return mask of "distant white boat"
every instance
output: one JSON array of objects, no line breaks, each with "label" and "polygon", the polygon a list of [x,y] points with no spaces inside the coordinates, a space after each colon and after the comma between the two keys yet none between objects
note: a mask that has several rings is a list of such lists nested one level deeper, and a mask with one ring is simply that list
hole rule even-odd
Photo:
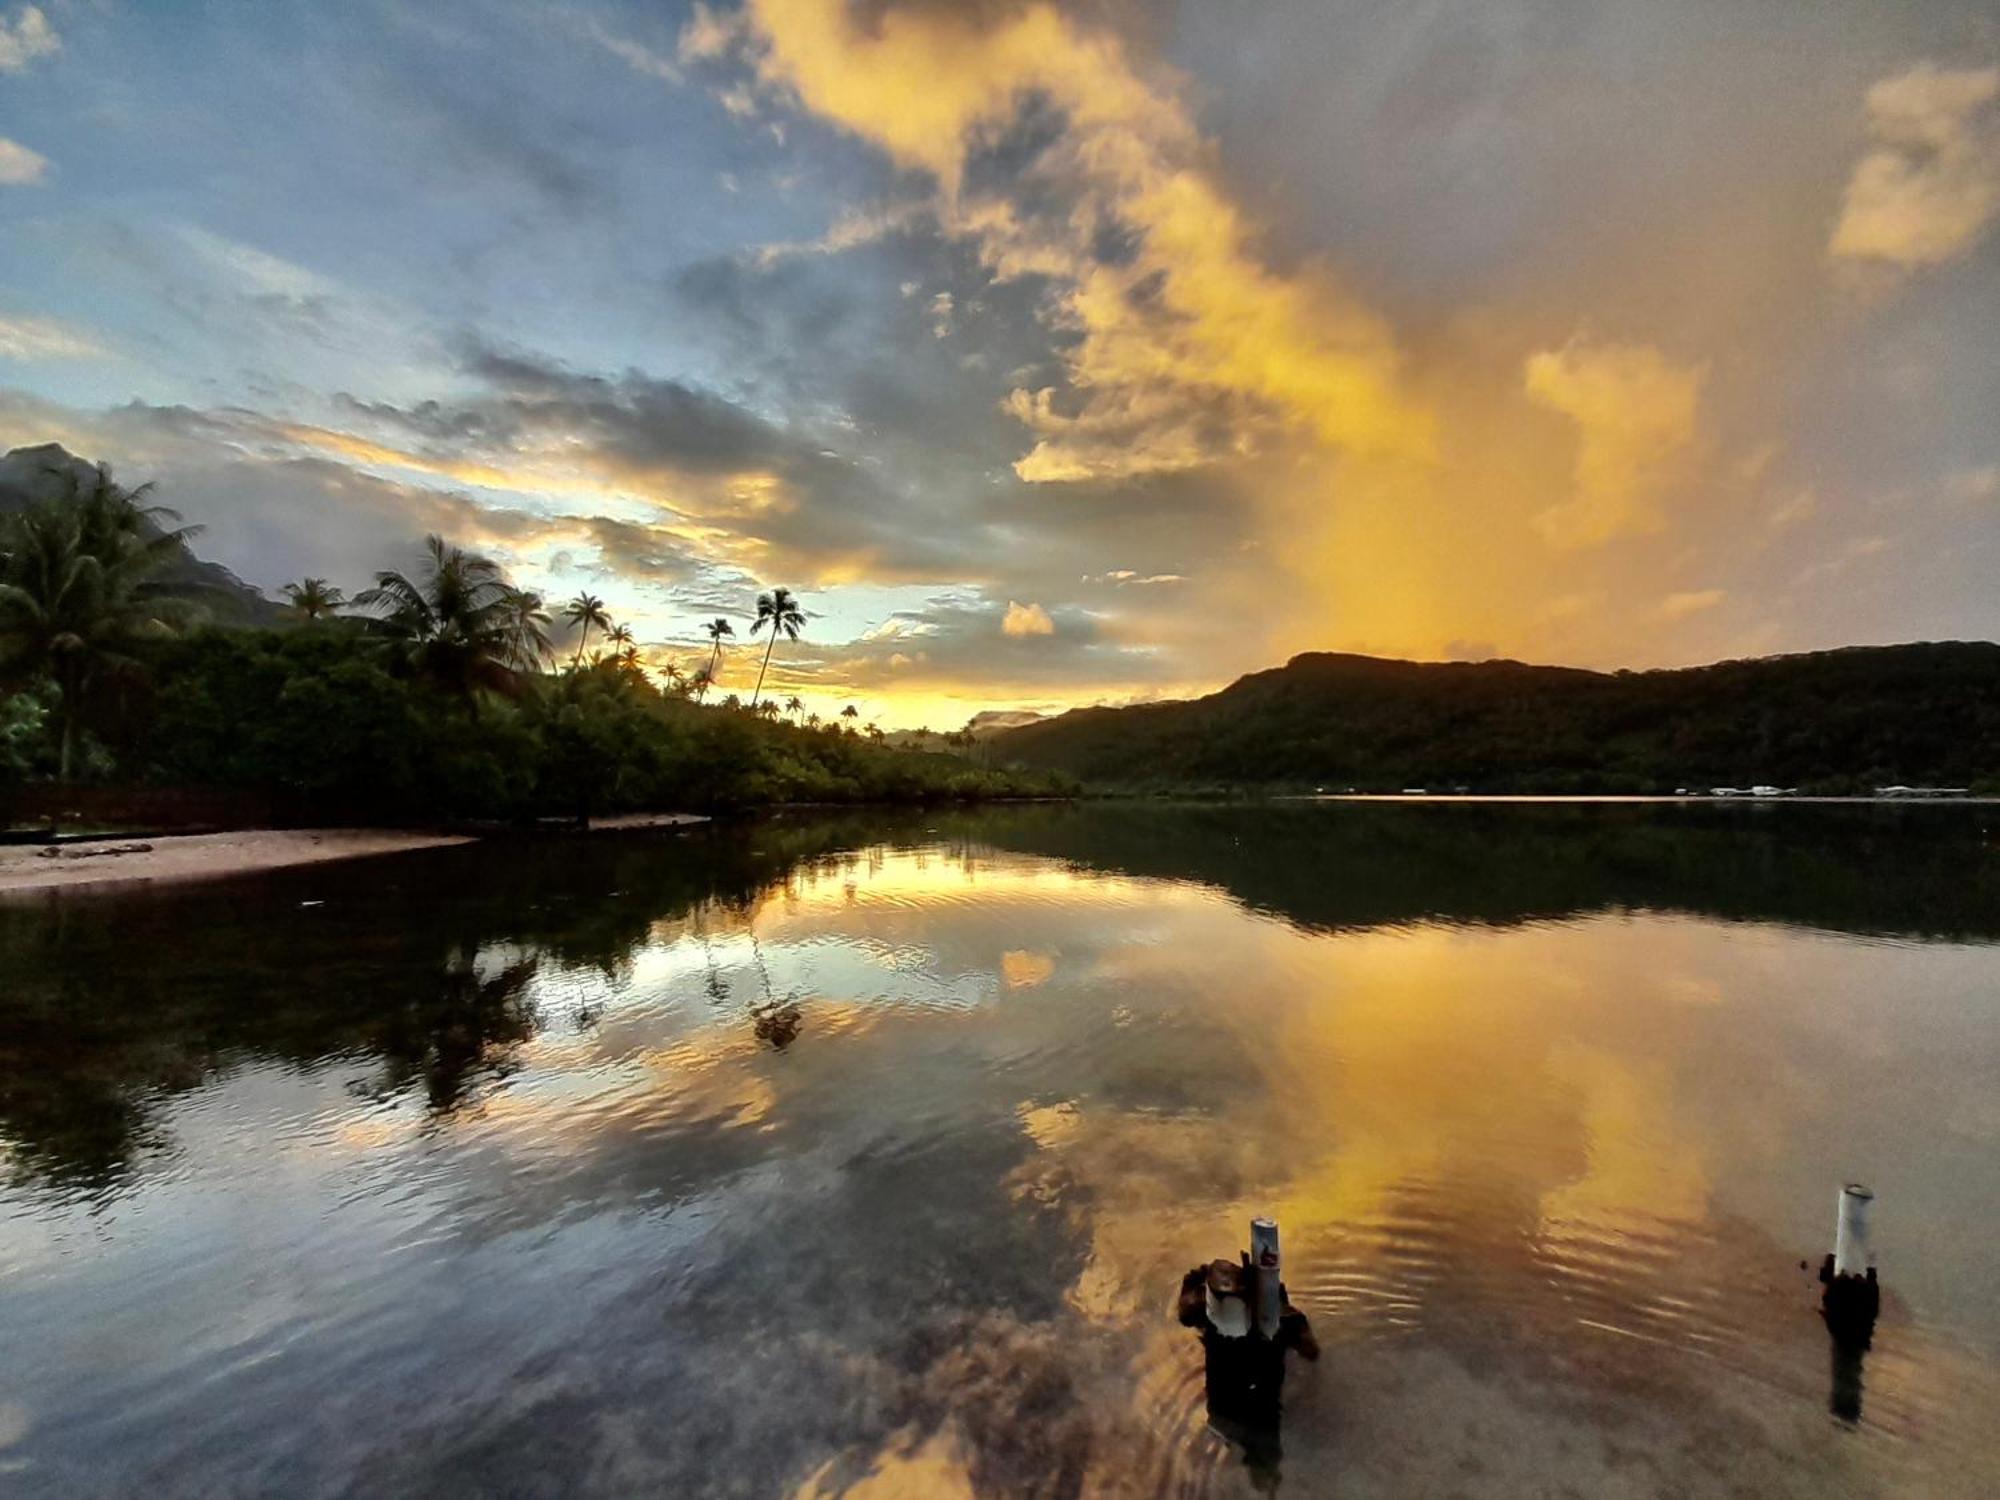
[{"label": "distant white boat", "polygon": [[1401,794],[1407,796],[1421,796],[1428,795],[1426,788],[1420,787],[1407,787],[1402,789]]}]

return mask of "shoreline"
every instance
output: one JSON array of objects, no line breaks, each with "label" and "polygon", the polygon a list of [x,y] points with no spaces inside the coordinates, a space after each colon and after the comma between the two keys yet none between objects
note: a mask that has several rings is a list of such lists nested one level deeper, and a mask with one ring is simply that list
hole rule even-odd
[{"label": "shoreline", "polygon": [[391,830],[325,828],[288,830],[272,829],[98,840],[69,844],[0,846],[0,900],[44,892],[124,888],[159,882],[196,881],[470,843],[470,836]]}]

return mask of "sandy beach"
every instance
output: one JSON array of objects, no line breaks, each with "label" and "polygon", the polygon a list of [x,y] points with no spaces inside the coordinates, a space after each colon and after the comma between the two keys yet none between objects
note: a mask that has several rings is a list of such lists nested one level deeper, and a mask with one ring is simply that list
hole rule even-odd
[{"label": "sandy beach", "polygon": [[307,829],[303,830],[251,830],[210,834],[123,839],[71,844],[0,847],[0,897],[43,890],[213,878],[470,842],[465,837],[391,830]]}]

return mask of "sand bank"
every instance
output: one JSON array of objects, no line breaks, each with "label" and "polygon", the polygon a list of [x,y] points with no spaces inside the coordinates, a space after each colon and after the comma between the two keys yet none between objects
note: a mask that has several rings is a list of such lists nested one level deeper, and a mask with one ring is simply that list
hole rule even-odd
[{"label": "sand bank", "polygon": [[624,831],[687,826],[708,822],[708,816],[682,813],[639,813],[604,817],[592,817],[588,824],[589,831]]},{"label": "sand bank", "polygon": [[0,896],[49,889],[212,878],[469,842],[463,837],[402,831],[325,829],[317,830],[252,830],[211,834],[139,838],[65,844],[0,847]]}]

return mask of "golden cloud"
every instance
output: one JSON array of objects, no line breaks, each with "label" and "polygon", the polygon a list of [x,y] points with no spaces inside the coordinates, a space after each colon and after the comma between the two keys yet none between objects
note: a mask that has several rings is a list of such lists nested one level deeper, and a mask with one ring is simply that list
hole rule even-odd
[{"label": "golden cloud", "polygon": [[1026,605],[1010,600],[1002,622],[1002,633],[1011,637],[1046,636],[1055,634],[1055,627],[1051,618],[1041,605],[1032,603]]},{"label": "golden cloud", "polygon": [[1573,420],[1578,430],[1573,495],[1537,516],[1537,525],[1550,542],[1567,548],[1594,545],[1628,532],[1658,530],[1662,522],[1654,502],[1673,475],[1674,460],[1695,436],[1698,401],[1704,373],[1700,368],[1677,366],[1650,346],[1573,342],[1561,349],[1536,353],[1526,362],[1523,385],[1530,399]]},{"label": "golden cloud", "polygon": [[[814,0],[752,0],[746,13],[758,41],[761,79],[937,181],[939,218],[949,232],[972,242],[997,278],[1047,277],[1053,287],[1047,317],[1078,340],[1067,355],[1067,390],[1016,390],[1006,405],[1037,437],[1015,469],[1028,481],[1068,481],[1188,468],[1245,448],[1262,429],[1301,429],[1346,452],[1425,453],[1432,423],[1404,392],[1388,326],[1344,293],[1324,267],[1293,277],[1271,272],[1254,254],[1255,229],[1211,178],[1198,132],[1172,91],[1142,76],[1115,34],[1084,29],[1049,3],[1031,4],[994,23],[951,9],[891,10],[864,24],[843,7]],[[1071,205],[1062,215],[1024,213],[1015,200],[966,194],[967,159],[993,140],[1030,96],[1060,108],[1069,126],[1022,174]],[[1133,253],[1114,262],[1093,248],[1107,234],[1127,240]]]},{"label": "golden cloud", "polygon": [[1828,249],[1834,257],[1881,262],[1905,269],[1951,261],[1972,248],[2000,206],[2000,68],[1949,71],[1921,65],[1875,84],[1867,94],[1868,127],[1877,145],[1857,165],[1846,189],[1842,214]]}]

